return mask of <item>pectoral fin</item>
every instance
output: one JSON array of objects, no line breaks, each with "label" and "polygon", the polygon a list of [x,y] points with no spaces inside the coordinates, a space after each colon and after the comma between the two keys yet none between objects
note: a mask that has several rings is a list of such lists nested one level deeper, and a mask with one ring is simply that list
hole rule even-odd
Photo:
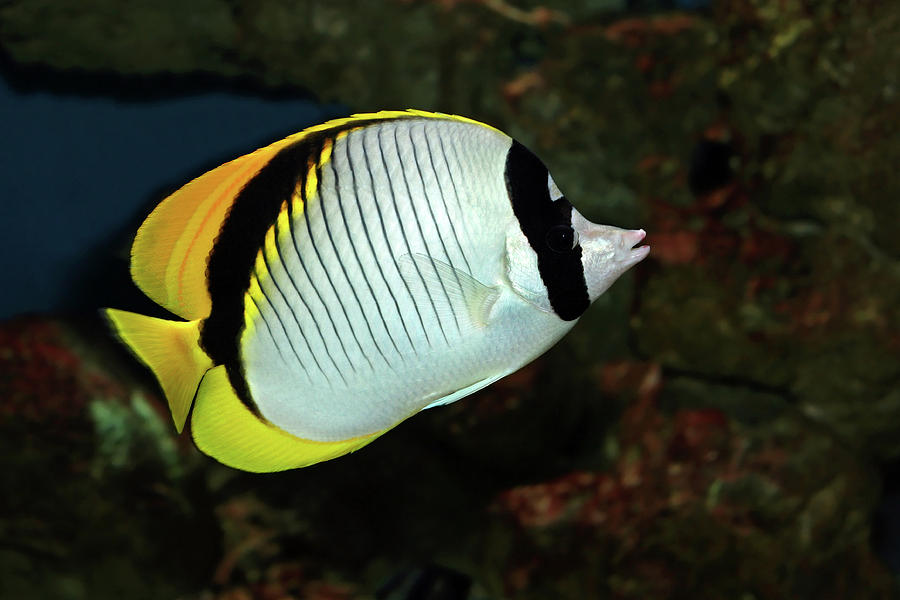
[{"label": "pectoral fin", "polygon": [[411,292],[416,303],[424,307],[433,305],[442,323],[458,323],[461,332],[484,328],[489,320],[491,311],[500,294],[500,288],[485,285],[470,275],[446,263],[423,254],[408,254],[398,258],[398,267]]}]

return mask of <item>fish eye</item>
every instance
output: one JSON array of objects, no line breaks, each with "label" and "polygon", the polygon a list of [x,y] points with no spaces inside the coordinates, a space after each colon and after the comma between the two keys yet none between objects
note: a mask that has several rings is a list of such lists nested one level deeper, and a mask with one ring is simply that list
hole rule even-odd
[{"label": "fish eye", "polygon": [[548,230],[546,236],[546,242],[548,247],[553,251],[559,253],[569,252],[577,246],[579,242],[578,235],[571,226],[557,225]]}]

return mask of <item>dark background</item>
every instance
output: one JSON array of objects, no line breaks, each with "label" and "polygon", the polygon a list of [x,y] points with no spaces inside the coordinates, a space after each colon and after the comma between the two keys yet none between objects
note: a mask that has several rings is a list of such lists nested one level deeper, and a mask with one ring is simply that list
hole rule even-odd
[{"label": "dark background", "polygon": [[[897,598],[900,567],[898,496],[900,440],[900,95],[900,4],[862,1],[726,0],[710,3],[595,0],[533,2],[204,0],[111,6],[102,1],[31,0],[0,2],[0,258],[5,279],[0,310],[0,598],[14,598],[391,598]],[[188,434],[176,436],[156,383],[110,336],[95,309],[108,306],[159,313],[129,282],[127,260],[132,234],[157,201],[209,168],[314,123],[353,112],[409,107],[452,112],[483,120],[514,135],[544,158],[567,197],[592,221],[647,230],[652,255],[599,299],[570,335],[534,364],[461,402],[416,416],[359,453],[301,470],[261,477],[229,470],[195,451]]]}]

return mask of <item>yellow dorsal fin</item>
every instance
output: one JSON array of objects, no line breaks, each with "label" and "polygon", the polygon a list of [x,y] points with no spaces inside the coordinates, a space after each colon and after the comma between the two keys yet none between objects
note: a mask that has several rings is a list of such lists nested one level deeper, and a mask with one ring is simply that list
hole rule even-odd
[{"label": "yellow dorsal fin", "polygon": [[212,366],[212,362],[199,346],[199,321],[178,322],[138,314],[116,309],[105,309],[105,314],[118,336],[155,375],[165,393],[177,431],[182,431],[194,397],[204,373]]},{"label": "yellow dorsal fin", "polygon": [[355,121],[388,120],[406,118],[427,118],[443,120],[449,120],[481,126],[505,135],[497,129],[485,123],[466,117],[452,114],[426,111],[414,109],[409,109],[405,110],[386,110],[373,113],[360,113],[354,114],[349,117],[330,121],[320,126],[315,126],[324,129],[345,126],[352,127]]},{"label": "yellow dorsal fin", "polygon": [[295,134],[256,151],[226,163],[193,180],[162,201],[147,218],[138,230],[132,250],[131,273],[135,282],[152,300],[185,319],[199,319],[208,316],[211,306],[206,279],[207,259],[226,215],[235,198],[247,182],[283,147],[299,139],[301,134]]},{"label": "yellow dorsal fin", "polygon": [[231,386],[224,366],[217,366],[208,371],[200,384],[191,419],[191,430],[195,442],[201,451],[228,466],[250,472],[273,472],[302,467],[341,456],[357,449],[377,438],[382,432],[336,442],[320,442],[301,439],[262,421],[252,414],[240,400]]},{"label": "yellow dorsal fin", "polygon": [[175,314],[189,320],[201,319],[209,315],[211,304],[207,287],[206,272],[208,257],[230,207],[246,183],[283,148],[313,133],[352,128],[355,123],[418,117],[451,120],[491,127],[464,117],[414,110],[355,114],[346,118],[335,119],[306,129],[220,166],[193,180],[166,198],[156,207],[139,228],[132,249],[131,274],[138,287],[153,300]]}]

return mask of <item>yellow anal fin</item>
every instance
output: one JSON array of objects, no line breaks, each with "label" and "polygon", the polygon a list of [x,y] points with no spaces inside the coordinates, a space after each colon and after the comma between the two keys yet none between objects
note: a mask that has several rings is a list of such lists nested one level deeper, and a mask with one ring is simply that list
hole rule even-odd
[{"label": "yellow anal fin", "polygon": [[302,467],[338,457],[358,449],[378,437],[382,432],[336,442],[321,442],[301,439],[262,421],[250,412],[237,396],[230,383],[224,366],[217,366],[206,373],[200,385],[192,415],[191,426],[195,443],[201,451],[227,466],[251,472],[273,472]]},{"label": "yellow anal fin", "polygon": [[183,322],[160,319],[116,309],[105,309],[105,314],[118,336],[155,375],[165,393],[177,431],[182,431],[194,397],[204,373],[212,366],[212,362],[199,345],[199,320]]}]

